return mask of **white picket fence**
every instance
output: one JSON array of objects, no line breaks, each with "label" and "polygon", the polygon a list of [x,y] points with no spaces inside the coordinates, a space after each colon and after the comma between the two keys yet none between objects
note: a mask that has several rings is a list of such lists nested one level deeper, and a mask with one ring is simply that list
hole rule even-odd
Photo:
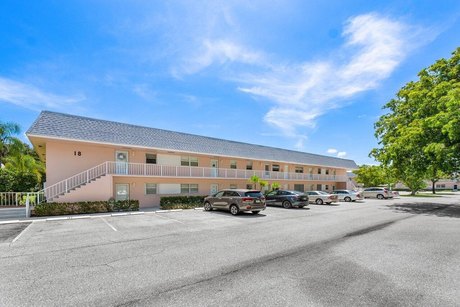
[{"label": "white picket fence", "polygon": [[44,197],[43,192],[0,192],[0,208],[24,207],[26,211],[26,217],[30,217],[30,211],[32,207],[38,204],[43,201]]}]

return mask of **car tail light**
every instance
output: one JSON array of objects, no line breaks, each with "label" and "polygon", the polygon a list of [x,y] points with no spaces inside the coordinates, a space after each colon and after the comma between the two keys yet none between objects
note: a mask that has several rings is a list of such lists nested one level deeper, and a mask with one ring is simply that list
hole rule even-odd
[{"label": "car tail light", "polygon": [[241,201],[246,202],[253,202],[253,198],[249,197],[245,197],[241,199],[243,200]]}]

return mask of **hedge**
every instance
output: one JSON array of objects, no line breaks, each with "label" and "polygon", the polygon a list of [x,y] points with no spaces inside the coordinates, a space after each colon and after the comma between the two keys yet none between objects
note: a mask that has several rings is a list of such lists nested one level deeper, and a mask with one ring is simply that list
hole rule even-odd
[{"label": "hedge", "polygon": [[94,201],[86,202],[64,203],[42,203],[35,206],[32,215],[35,216],[49,216],[62,215],[77,214],[100,213],[118,211],[139,211],[139,200],[134,200],[112,201]]},{"label": "hedge", "polygon": [[203,206],[204,198],[207,196],[167,196],[165,197],[161,197],[160,202],[160,206],[161,208],[166,210],[173,209],[190,209]]}]

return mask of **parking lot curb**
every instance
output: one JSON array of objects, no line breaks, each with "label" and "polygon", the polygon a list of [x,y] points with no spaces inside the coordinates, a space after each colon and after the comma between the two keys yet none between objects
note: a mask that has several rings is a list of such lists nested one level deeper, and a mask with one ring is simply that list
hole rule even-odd
[{"label": "parking lot curb", "polygon": [[204,210],[204,207],[196,207],[198,208],[194,208],[194,210]]},{"label": "parking lot curb", "polygon": [[164,213],[175,212],[179,212],[184,210],[182,209],[172,209],[170,210],[162,210],[154,211],[154,213]]},{"label": "parking lot curb", "polygon": [[0,224],[4,224],[17,223],[23,222],[27,222],[29,221],[19,220],[9,220],[7,221],[0,221]]}]

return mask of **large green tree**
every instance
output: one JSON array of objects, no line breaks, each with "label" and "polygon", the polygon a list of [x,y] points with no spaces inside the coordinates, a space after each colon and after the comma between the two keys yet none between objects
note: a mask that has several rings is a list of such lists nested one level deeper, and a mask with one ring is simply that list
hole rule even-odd
[{"label": "large green tree", "polygon": [[356,174],[355,181],[362,184],[366,187],[370,187],[384,185],[384,184],[390,186],[390,187],[396,183],[396,180],[393,173],[393,170],[382,166],[372,165],[361,165],[358,169],[353,171],[354,174]]},{"label": "large green tree", "polygon": [[384,165],[393,168],[397,177],[401,180],[415,193],[420,187],[421,179],[430,179],[433,183],[433,193],[434,191],[434,183],[444,174],[451,174],[459,171],[460,151],[460,48],[458,48],[449,59],[441,59],[431,66],[422,70],[418,75],[420,80],[407,83],[397,94],[398,95],[384,106],[389,112],[381,117],[375,124],[375,134],[379,141],[380,147],[372,150],[371,154]]}]

